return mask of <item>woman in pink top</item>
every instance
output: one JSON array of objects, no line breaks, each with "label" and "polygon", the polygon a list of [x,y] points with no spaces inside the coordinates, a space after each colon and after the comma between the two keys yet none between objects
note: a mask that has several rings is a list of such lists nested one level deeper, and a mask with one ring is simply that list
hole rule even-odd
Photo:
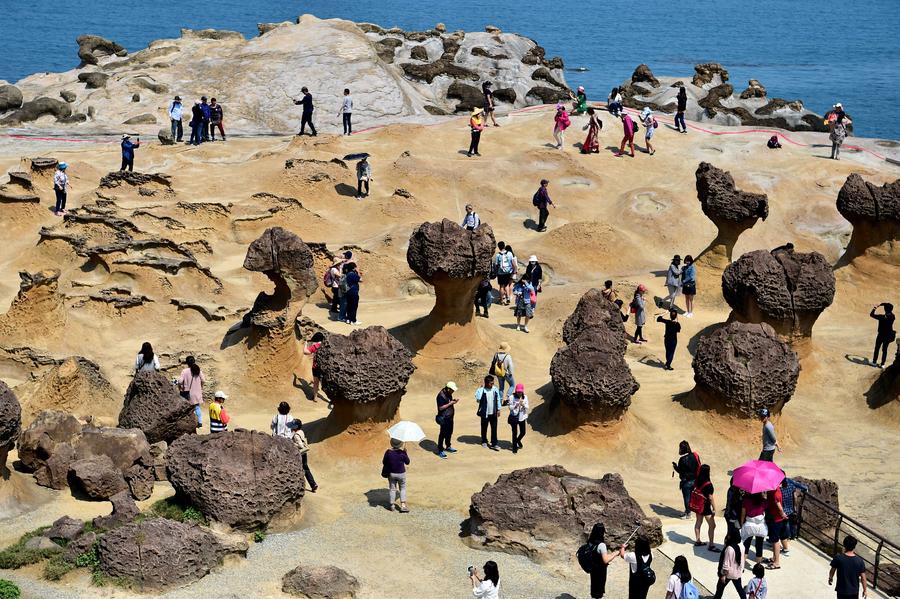
[{"label": "woman in pink top", "polygon": [[201,428],[202,424],[202,410],[201,406],[203,397],[203,386],[206,382],[205,377],[196,363],[193,356],[188,356],[185,362],[188,366],[181,373],[177,381],[181,397],[187,400],[194,406],[194,410],[197,421],[197,428]]},{"label": "woman in pink top", "polygon": [[623,156],[626,143],[630,146],[630,156],[635,157],[634,148],[634,141],[635,127],[632,118],[623,110],[620,115],[623,125],[624,135],[620,145],[619,151],[616,156]]},{"label": "woman in pink top", "polygon": [[564,104],[560,102],[557,105],[557,111],[554,118],[555,124],[553,132],[557,145],[557,149],[562,149],[564,142],[564,133],[571,123],[570,119]]}]

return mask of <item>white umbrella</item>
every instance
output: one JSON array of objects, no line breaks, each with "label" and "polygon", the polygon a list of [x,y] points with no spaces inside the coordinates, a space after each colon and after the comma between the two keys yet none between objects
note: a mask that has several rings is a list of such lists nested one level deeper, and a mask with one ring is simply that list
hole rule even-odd
[{"label": "white umbrella", "polygon": [[425,434],[419,425],[410,421],[401,421],[387,430],[391,438],[399,440],[403,442],[418,442],[425,438]]}]

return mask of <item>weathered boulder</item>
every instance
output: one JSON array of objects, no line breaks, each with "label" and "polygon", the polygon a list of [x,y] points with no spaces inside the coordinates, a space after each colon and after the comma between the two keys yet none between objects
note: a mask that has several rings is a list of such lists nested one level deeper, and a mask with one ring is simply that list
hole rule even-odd
[{"label": "weathered boulder", "polygon": [[798,356],[767,323],[755,324],[732,322],[700,337],[693,361],[694,377],[696,384],[694,391],[703,404],[715,409],[754,418],[760,408],[768,408],[777,414],[791,397],[795,389],[800,370]]},{"label": "weathered boulder", "polygon": [[653,74],[649,67],[645,64],[640,64],[635,69],[631,78],[632,83],[648,83],[651,87],[656,88],[661,85],[658,79]]},{"label": "weathered boulder", "polygon": [[131,495],[128,491],[122,491],[108,498],[112,505],[112,512],[106,516],[97,516],[91,521],[94,527],[101,530],[111,530],[115,528],[131,522],[141,513]]},{"label": "weathered boulder", "polygon": [[156,443],[151,444],[149,450],[152,463],[153,474],[156,481],[160,481],[167,480],[166,467],[166,454],[168,447],[168,445],[164,440]]},{"label": "weathered boulder", "polygon": [[43,411],[19,436],[19,458],[26,470],[33,472],[37,483],[55,489],[66,488],[69,465],[74,459],[74,449],[70,442],[80,436],[83,425],[77,418],[66,413],[54,411]]},{"label": "weathered boulder", "polygon": [[692,80],[693,85],[700,87],[709,84],[719,85],[728,81],[729,77],[728,71],[719,63],[704,63],[695,65],[695,73]]},{"label": "weathered boulder", "polygon": [[[456,80],[449,85],[446,95],[448,99],[455,99],[459,100],[454,109],[457,112],[468,112],[477,107],[482,107],[484,103],[484,96],[482,91],[479,87]],[[494,98],[495,102],[502,102],[512,104],[516,103],[517,94],[514,88],[501,88],[494,91]]]},{"label": "weathered boulder", "polygon": [[84,522],[67,516],[63,516],[53,522],[50,528],[43,533],[43,536],[53,541],[67,543],[72,541],[76,538],[81,535],[84,530]]},{"label": "weathered boulder", "polygon": [[222,542],[218,535],[196,524],[187,524],[161,518],[155,518],[125,525],[103,535],[100,540],[98,550],[101,571],[108,576],[125,580],[141,590],[159,590],[187,584],[199,580],[221,564],[225,555],[232,552],[246,554],[247,543],[230,546]]},{"label": "weathered boulder", "polygon": [[151,185],[157,185],[162,187],[171,189],[172,182],[170,175],[163,173],[144,173],[129,171],[112,171],[105,175],[100,179],[100,188],[113,189],[125,185],[136,187]]},{"label": "weathered boulder", "polygon": [[122,46],[113,41],[108,40],[102,37],[94,35],[82,35],[75,39],[79,46],[78,55],[82,62],[82,66],[87,65],[97,65],[100,59],[112,56],[123,57],[127,55],[127,50]]},{"label": "weathered boulder", "polygon": [[327,418],[341,427],[366,421],[383,422],[390,421],[395,417],[401,400],[406,391],[406,385],[414,369],[411,352],[382,327],[378,326],[353,331],[349,336],[331,334],[325,340],[316,355],[318,365],[322,372],[322,388],[333,403],[333,409]]},{"label": "weathered boulder", "polygon": [[105,88],[110,76],[108,74],[99,72],[84,72],[78,74],[78,81],[85,83],[86,89],[98,89]]},{"label": "weathered boulder", "polygon": [[733,310],[732,318],[742,322],[767,322],[781,335],[809,337],[816,319],[832,302],[835,294],[835,278],[831,266],[823,256],[817,252],[805,253],[795,252],[791,243],[769,252],[760,249],[745,254],[725,268],[722,278],[722,286],[724,298]]},{"label": "weathered boulder", "polygon": [[121,471],[116,468],[109,456],[101,454],[92,456],[72,462],[69,468],[69,478],[70,486],[73,490],[83,492],[89,499],[98,500],[106,500],[120,492],[127,492],[128,486]]},{"label": "weathered boulder", "polygon": [[8,452],[13,449],[21,431],[21,407],[17,398],[5,382],[0,381],[0,476],[6,471],[6,463]]},{"label": "weathered boulder", "polygon": [[252,530],[267,526],[274,517],[299,509],[304,492],[304,478],[299,451],[290,440],[254,431],[238,429],[234,431],[202,436],[183,436],[170,445],[166,455],[168,479],[179,495],[185,498],[208,518],[239,529]]},{"label": "weathered boulder", "polygon": [[618,340],[614,345],[623,355],[627,347],[626,334],[620,310],[616,305],[603,297],[600,289],[592,288],[581,297],[573,313],[568,317],[563,326],[562,336],[564,343],[571,344],[582,333],[596,326],[605,329],[611,334],[610,340]]},{"label": "weathered boulder", "polygon": [[355,598],[360,585],[357,579],[345,571],[334,566],[308,566],[300,565],[283,576],[282,581],[282,592],[303,599],[351,599]]},{"label": "weathered boulder", "polygon": [[740,95],[740,99],[762,98],[766,98],[767,90],[757,79],[750,79],[748,82],[748,86]]},{"label": "weathered boulder", "polygon": [[16,86],[5,84],[0,86],[0,113],[16,109],[21,107],[23,103],[23,96],[21,91]]},{"label": "weathered boulder", "polygon": [[[834,549],[833,541],[835,527],[838,523],[838,518],[831,510],[815,501],[809,500],[804,502],[803,517],[803,523],[801,527],[801,536],[827,553],[832,553]],[[826,479],[811,479],[801,476],[791,476],[795,481],[808,487],[808,494],[814,497],[836,511],[840,511],[839,496],[839,488],[836,482]]]},{"label": "weathered boulder", "polygon": [[176,142],[172,135],[171,128],[167,127],[162,127],[159,131],[157,135],[159,141],[161,145],[174,145]]},{"label": "weathered boulder", "polygon": [[197,423],[192,404],[180,396],[175,387],[164,374],[154,371],[139,371],[135,375],[126,392],[123,406],[118,419],[119,426],[123,428],[136,428],[143,431],[149,443],[165,442],[170,443],[182,435],[195,433]]},{"label": "weathered boulder", "polygon": [[553,104],[567,101],[570,97],[570,93],[568,90],[553,88],[542,86],[533,86],[526,94],[526,98],[540,104]]},{"label": "weathered boulder", "polygon": [[0,125],[9,126],[15,126],[24,123],[34,121],[44,116],[54,116],[58,121],[62,121],[72,116],[72,107],[67,103],[56,99],[45,97],[40,97],[33,100],[23,103],[20,107],[9,114],[0,121]]},{"label": "weathered boulder", "polygon": [[83,533],[68,543],[63,551],[62,556],[65,561],[74,565],[80,556],[92,550],[94,543],[98,540],[98,536],[94,531]]},{"label": "weathered boulder", "polygon": [[863,253],[869,248],[881,245],[887,242],[890,246],[886,250],[891,254],[900,236],[900,179],[878,186],[870,182],[864,181],[860,175],[854,173],[849,176],[838,193],[837,208],[841,215],[853,225],[853,231],[847,249],[848,257],[852,258]]},{"label": "weathered boulder", "polygon": [[133,125],[156,124],[158,119],[153,115],[148,113],[144,113],[127,119],[128,120],[123,121],[123,124],[128,125]]},{"label": "weathered boulder", "polygon": [[640,527],[638,534],[648,540],[653,547],[663,543],[662,528],[659,518],[646,516],[639,505],[629,494],[620,474],[606,474],[599,480],[570,473],[558,464],[521,469],[501,475],[494,484],[485,484],[484,488],[472,496],[468,519],[469,542],[479,548],[525,555],[540,562],[569,558],[585,540],[594,524],[601,522],[606,526],[606,545],[616,548],[627,539],[636,528]]}]

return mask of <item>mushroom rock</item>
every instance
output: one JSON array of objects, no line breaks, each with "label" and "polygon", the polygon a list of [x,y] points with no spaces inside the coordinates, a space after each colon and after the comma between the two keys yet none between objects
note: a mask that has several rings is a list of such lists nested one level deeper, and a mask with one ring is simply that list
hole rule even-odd
[{"label": "mushroom rock", "polygon": [[457,337],[460,328],[471,328],[474,333],[474,295],[479,284],[490,271],[490,265],[496,241],[491,228],[483,224],[473,231],[466,230],[454,222],[445,219],[441,222],[423,223],[410,236],[406,260],[414,272],[435,288],[435,305],[430,314],[418,325],[417,336],[423,343],[442,331],[451,337]]},{"label": "mushroom rock", "polygon": [[832,303],[835,292],[835,278],[831,266],[822,255],[816,252],[806,253],[795,252],[791,243],[771,251],[758,250],[744,254],[726,268],[722,276],[722,287],[724,298],[733,310],[730,319],[753,323],[768,322],[779,334],[789,337],[810,337],[816,318]]},{"label": "mushroom rock", "polygon": [[387,422],[393,420],[396,415],[408,381],[415,368],[411,352],[382,327],[376,326],[354,331],[348,336],[332,334],[327,337],[318,350],[316,356],[318,365],[322,372],[322,388],[333,403],[333,408],[327,419],[334,427],[342,430],[353,424],[367,422]]},{"label": "mushroom rock", "polygon": [[841,215],[853,225],[853,231],[843,261],[852,259],[871,250],[881,258],[895,265],[899,265],[897,242],[900,237],[900,179],[881,186],[865,181],[859,174],[850,174],[838,194],[837,201],[837,208]]},{"label": "mushroom rock", "polygon": [[94,35],[82,35],[75,39],[79,46],[78,55],[82,62],[82,66],[87,65],[97,65],[101,58],[105,58],[113,56],[122,57],[127,56],[127,50],[122,46],[113,41],[108,40],[102,37]]},{"label": "mushroom rock", "polygon": [[154,444],[163,441],[170,443],[182,435],[195,434],[197,422],[192,404],[181,397],[174,386],[165,375],[155,371],[139,371],[135,375],[126,392],[123,406],[118,418],[119,426],[125,428],[136,428],[142,430],[146,436],[148,443]]},{"label": "mushroom rock", "polygon": [[617,305],[605,299],[599,289],[593,288],[586,292],[579,301],[574,311],[564,323],[562,335],[565,343],[570,344],[583,332],[594,327],[600,327],[611,333],[610,339],[618,341],[613,345],[624,355],[627,345],[626,334],[620,311]]},{"label": "mushroom rock", "polygon": [[768,215],[768,200],[766,195],[747,192],[738,190],[730,173],[702,161],[695,172],[697,193],[703,212],[718,228],[718,235],[698,257],[698,261],[721,270],[731,262],[733,249],[741,233],[754,226],[759,219],[765,220]]},{"label": "mushroom rock", "polygon": [[606,529],[606,543],[610,546],[618,546],[631,536],[634,529],[654,547],[663,543],[662,527],[659,518],[647,516],[636,501],[630,496],[619,473],[606,474],[599,480],[570,473],[560,465],[546,465],[517,470],[500,476],[494,484],[487,484],[471,498],[468,525],[470,536],[468,542],[478,548],[525,555],[538,561],[549,561],[571,556],[584,541],[595,523],[604,522]]},{"label": "mushroom rock", "polygon": [[8,84],[0,85],[0,113],[16,109],[22,106],[23,102],[23,94],[17,87]]},{"label": "mushroom rock", "polygon": [[750,79],[748,82],[748,86],[740,95],[740,99],[761,98],[766,98],[767,92],[766,88],[756,79]]},{"label": "mushroom rock", "polygon": [[692,80],[693,85],[700,87],[709,84],[721,85],[729,80],[729,75],[727,70],[719,63],[704,63],[695,65],[695,73]]},{"label": "mushroom rock", "polygon": [[21,407],[16,396],[6,383],[0,380],[0,478],[6,471],[6,463],[8,452],[13,449],[21,431]]},{"label": "mushroom rock", "polygon": [[660,82],[654,75],[648,65],[644,64],[640,64],[635,69],[632,75],[631,80],[632,83],[648,83],[651,87],[656,88],[660,86]]},{"label": "mushroom rock", "polygon": [[800,370],[798,356],[770,325],[732,322],[700,337],[693,363],[695,386],[694,393],[701,403],[711,408],[753,418],[760,408],[768,408],[774,412],[779,412],[785,403],[790,400],[796,386]]},{"label": "mushroom rock", "polygon": [[282,579],[282,592],[303,599],[354,599],[359,589],[359,583],[357,579],[343,569],[333,566],[314,566],[300,565],[284,575]]},{"label": "mushroom rock", "polygon": [[208,518],[241,530],[255,530],[266,527],[275,517],[292,514],[299,509],[304,493],[304,477],[299,450],[290,440],[255,431],[237,429],[233,431],[200,436],[194,435],[181,437],[169,447],[166,456],[168,479],[178,495],[185,498]]}]

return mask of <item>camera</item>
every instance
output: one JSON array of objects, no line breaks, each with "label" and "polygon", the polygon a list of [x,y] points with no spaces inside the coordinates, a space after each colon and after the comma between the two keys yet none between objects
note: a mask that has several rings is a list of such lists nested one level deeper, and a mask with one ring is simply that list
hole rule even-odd
[{"label": "camera", "polygon": [[473,565],[469,565],[467,569],[469,576],[471,576],[474,574],[475,568]]}]

